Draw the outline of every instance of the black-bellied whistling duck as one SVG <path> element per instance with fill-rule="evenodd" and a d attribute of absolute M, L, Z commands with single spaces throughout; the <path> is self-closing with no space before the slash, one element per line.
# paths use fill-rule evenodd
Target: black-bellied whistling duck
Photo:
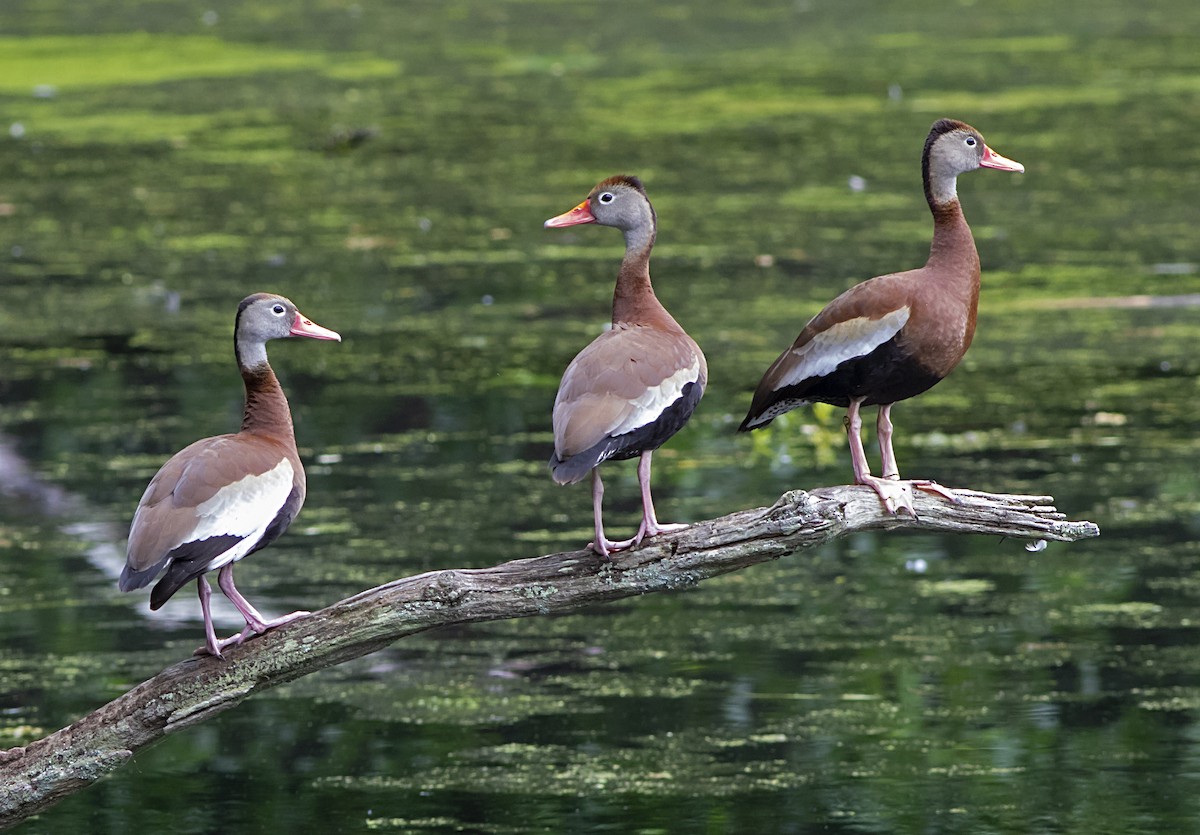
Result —
<path fill-rule="evenodd" d="M 549 463 L 554 480 L 561 484 L 575 483 L 592 473 L 595 538 L 590 547 L 602 555 L 639 544 L 645 537 L 687 526 L 660 524 L 656 517 L 650 487 L 652 453 L 684 425 L 701 399 L 708 375 L 704 354 L 656 298 L 650 280 L 649 259 L 656 235 L 656 215 L 640 180 L 631 176 L 615 176 L 600 182 L 578 207 L 544 222 L 549 229 L 593 222 L 622 230 L 627 248 L 616 282 L 611 329 L 601 334 L 572 360 L 563 375 L 553 408 L 554 452 Z M 640 457 L 638 473 L 644 515 L 635 537 L 615 543 L 604 536 L 602 517 L 603 486 L 598 467 L 603 461 Z"/>
<path fill-rule="evenodd" d="M 791 347 L 778 357 L 760 381 L 740 431 L 764 427 L 781 414 L 799 406 L 817 401 L 848 408 L 847 427 L 856 484 L 871 486 L 891 514 L 902 508 L 914 517 L 911 488 L 915 487 L 954 500 L 953 494 L 930 480 L 901 482 L 892 445 L 891 405 L 926 391 L 952 371 L 962 359 L 974 336 L 980 285 L 980 261 L 956 193 L 957 175 L 982 167 L 1023 173 L 1023 166 L 992 151 L 977 130 L 961 122 L 945 119 L 934 122 L 925 144 L 922 161 L 925 194 L 935 222 L 929 259 L 922 268 L 872 278 L 843 292 L 808 322 Z M 879 404 L 877 431 L 882 460 L 882 479 L 871 475 L 862 442 L 860 408 Z"/>
<path fill-rule="evenodd" d="M 151 609 L 159 609 L 181 586 L 196 578 L 205 626 L 206 644 L 200 651 L 219 657 L 223 648 L 308 613 L 300 611 L 268 621 L 235 589 L 233 563 L 277 540 L 299 512 L 306 494 L 305 473 L 296 448 L 289 405 L 268 360 L 265 343 L 271 339 L 298 336 L 340 341 L 339 335 L 306 319 L 287 298 L 269 294 L 254 294 L 240 302 L 235 323 L 235 355 L 247 391 L 241 432 L 201 439 L 171 457 L 155 475 L 144 492 L 132 522 L 127 549 L 127 563 L 119 579 L 119 589 L 128 591 L 148 585 L 165 568 L 166 572 L 151 593 Z M 219 587 L 246 619 L 246 627 L 235 637 L 217 640 L 210 611 L 211 589 L 204 575 L 219 568 Z"/>

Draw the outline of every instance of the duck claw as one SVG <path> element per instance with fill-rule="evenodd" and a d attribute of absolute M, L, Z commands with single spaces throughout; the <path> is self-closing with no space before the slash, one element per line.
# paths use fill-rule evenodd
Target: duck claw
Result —
<path fill-rule="evenodd" d="M 869 476 L 858 479 L 858 483 L 869 487 L 876 493 L 887 512 L 892 515 L 896 515 L 902 510 L 906 512 L 913 518 L 917 518 L 917 514 L 913 506 L 912 482 Z"/>

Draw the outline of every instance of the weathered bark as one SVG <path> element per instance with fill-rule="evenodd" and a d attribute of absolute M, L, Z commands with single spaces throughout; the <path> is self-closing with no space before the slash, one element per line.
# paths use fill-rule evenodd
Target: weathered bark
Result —
<path fill-rule="evenodd" d="M 849 533 L 877 528 L 986 534 L 1037 540 L 1071 541 L 1099 535 L 1093 523 L 1067 521 L 1048 497 L 999 495 L 956 490 L 962 501 L 952 503 L 918 492 L 914 502 L 920 518 L 886 515 L 874 493 L 863 487 L 835 487 L 786 493 L 774 506 L 739 512 L 651 540 L 635 551 L 616 554 L 611 564 L 587 550 L 514 561 L 483 569 L 433 571 L 376 587 L 226 651 L 224 659 L 193 657 L 174 665 L 68 727 L 24 747 L 0 752 L 0 828 L 11 826 L 84 787 L 129 760 L 141 748 L 237 705 L 251 694 L 374 651 L 408 635 L 440 626 L 567 612 L 594 603 L 693 585 L 701 580 L 814 547 Z"/>

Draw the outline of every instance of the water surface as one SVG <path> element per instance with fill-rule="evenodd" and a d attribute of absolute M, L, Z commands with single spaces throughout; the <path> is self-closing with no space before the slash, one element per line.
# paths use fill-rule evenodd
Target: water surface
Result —
<path fill-rule="evenodd" d="M 927 127 L 943 115 L 969 120 L 1028 174 L 971 173 L 958 184 L 986 271 L 978 334 L 966 361 L 945 383 L 894 411 L 902 471 L 972 488 L 1052 494 L 1065 513 L 1100 523 L 1102 539 L 1030 553 L 1018 541 L 874 533 L 678 592 L 628 600 L 573 615 L 438 631 L 268 693 L 163 743 L 28 825 L 35 832 L 574 832 L 1159 832 L 1197 829 L 1200 587 L 1196 327 L 1200 101 L 1200 12 L 1194 4 L 866 3 L 286 3 L 15 2 L 7 4 L 0 61 L 0 454 L 0 746 L 23 743 L 68 723 L 191 652 L 203 639 L 197 603 L 184 592 L 152 617 L 145 596 L 116 592 L 125 529 L 144 484 L 166 457 L 194 439 L 235 428 L 242 403 L 228 338 L 237 301 L 254 290 L 282 291 L 346 342 L 272 344 L 271 357 L 291 399 L 310 480 L 307 507 L 288 535 L 237 570 L 243 591 L 269 610 L 315 609 L 372 585 L 427 569 L 475 566 L 581 546 L 591 526 L 587 487 L 558 488 L 548 479 L 549 411 L 561 369 L 606 321 L 621 241 L 611 229 L 542 230 L 541 221 L 576 204 L 599 178 L 622 171 L 642 176 L 661 218 L 653 269 L 658 294 L 708 353 L 711 387 L 691 423 L 654 458 L 660 517 L 688 521 L 773 502 L 783 490 L 846 482 L 850 469 L 836 409 L 809 409 L 750 437 L 733 434 L 760 373 L 822 303 L 857 280 L 922 262 L 931 232 L 917 165 Z M 612 535 L 635 528 L 638 509 L 632 464 L 606 467 Z"/>

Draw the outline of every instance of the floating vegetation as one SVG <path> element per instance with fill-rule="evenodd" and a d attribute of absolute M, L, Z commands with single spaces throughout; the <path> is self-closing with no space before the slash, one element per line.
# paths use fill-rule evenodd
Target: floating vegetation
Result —
<path fill-rule="evenodd" d="M 41 727 L 30 725 L 11 725 L 6 722 L 0 722 L 0 750 L 6 747 L 22 745 L 45 736 L 50 731 Z"/>
<path fill-rule="evenodd" d="M 455 765 L 431 769 L 413 777 L 327 777 L 314 781 L 314 788 L 381 789 L 392 791 L 461 791 L 579 797 L 625 795 L 705 797 L 728 797 L 747 792 L 795 790 L 811 780 L 792 771 L 784 760 L 721 764 L 708 757 L 681 748 L 666 738 L 646 738 L 638 749 L 583 752 L 559 746 L 503 745 L 467 752 L 459 756 Z"/>
<path fill-rule="evenodd" d="M 923 581 L 917 585 L 918 593 L 926 597 L 973 597 L 986 594 L 995 590 L 995 585 L 992 581 L 984 579 L 957 579 L 955 580 Z"/>
<path fill-rule="evenodd" d="M 1166 625 L 1164 621 L 1164 606 L 1155 603 L 1138 601 L 1125 601 L 1117 603 L 1090 603 L 1073 607 L 1069 618 L 1076 622 L 1091 622 L 1098 625 L 1130 627 L 1143 629 L 1156 628 Z"/>
<path fill-rule="evenodd" d="M 1177 712 L 1190 713 L 1200 709 L 1200 688 L 1169 687 L 1165 688 L 1138 688 L 1134 693 L 1139 708 L 1147 711 L 1164 712 Z"/>

